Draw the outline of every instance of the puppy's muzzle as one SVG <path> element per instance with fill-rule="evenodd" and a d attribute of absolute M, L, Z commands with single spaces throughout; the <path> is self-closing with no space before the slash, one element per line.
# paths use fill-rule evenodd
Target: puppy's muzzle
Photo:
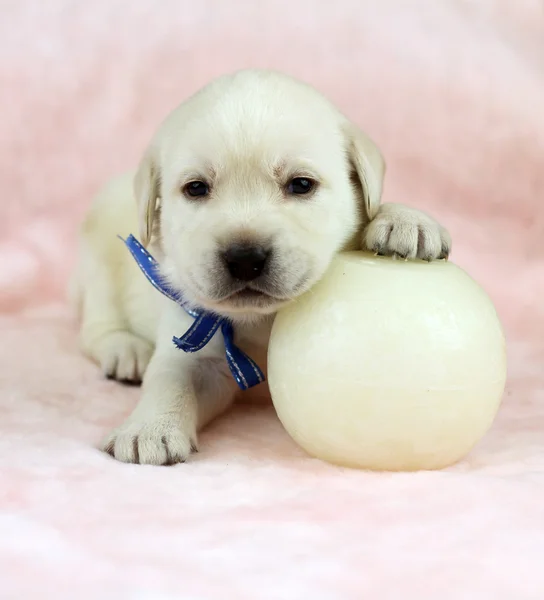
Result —
<path fill-rule="evenodd" d="M 258 278 L 264 271 L 270 256 L 270 251 L 260 245 L 234 244 L 227 249 L 223 256 L 228 271 L 233 279 L 243 282 L 249 282 Z"/>

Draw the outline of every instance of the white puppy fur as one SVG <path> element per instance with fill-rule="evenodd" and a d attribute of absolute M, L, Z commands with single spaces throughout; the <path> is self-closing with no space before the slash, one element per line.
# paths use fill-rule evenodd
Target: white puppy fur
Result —
<path fill-rule="evenodd" d="M 374 143 L 313 88 L 275 72 L 250 70 L 219 78 L 180 105 L 165 120 L 153 138 L 134 177 L 131 173 L 112 181 L 96 198 L 82 227 L 80 260 L 74 281 L 74 291 L 81 317 L 81 341 L 84 352 L 102 366 L 105 375 L 121 380 L 143 381 L 141 400 L 127 420 L 104 439 L 103 449 L 121 461 L 146 464 L 169 464 L 185 461 L 197 447 L 197 432 L 232 404 L 237 389 L 225 363 L 223 340 L 219 334 L 199 353 L 187 354 L 172 345 L 172 335 L 181 335 L 193 322 L 185 311 L 151 287 L 118 237 L 139 232 L 140 239 L 158 259 L 163 273 L 189 303 L 233 319 L 237 344 L 265 369 L 267 344 L 273 317 L 280 307 L 308 289 L 321 277 L 336 252 L 361 247 L 383 254 L 426 259 L 447 258 L 451 243 L 448 233 L 428 215 L 401 205 L 380 204 L 384 167 L 382 156 Z M 247 276 L 247 251 L 252 258 L 257 277 Z M 267 396 L 265 383 L 252 391 L 253 395 Z"/>

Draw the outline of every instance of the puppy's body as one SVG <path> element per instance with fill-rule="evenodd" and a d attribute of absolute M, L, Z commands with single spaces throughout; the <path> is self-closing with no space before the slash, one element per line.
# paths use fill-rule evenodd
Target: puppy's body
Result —
<path fill-rule="evenodd" d="M 170 285 L 179 290 L 188 304 L 223 315 L 234 321 L 237 344 L 265 369 L 268 339 L 274 314 L 280 307 L 307 290 L 321 277 L 336 252 L 362 246 L 381 253 L 430 259 L 448 256 L 450 244 L 449 234 L 427 215 L 400 205 L 379 206 L 384 169 L 382 157 L 373 143 L 312 88 L 279 74 L 263 71 L 244 71 L 215 81 L 173 111 L 158 130 L 136 174 L 128 174 L 110 183 L 96 199 L 83 226 L 80 264 L 74 284 L 82 318 L 81 339 L 83 350 L 100 365 L 106 374 L 121 380 L 143 380 L 142 399 L 131 416 L 104 441 L 104 448 L 121 461 L 164 464 L 185 460 L 197 444 L 197 431 L 231 404 L 237 389 L 224 360 L 225 348 L 220 334 L 196 354 L 187 354 L 173 346 L 171 339 L 187 330 L 194 320 L 179 306 L 152 288 L 118 237 L 139 231 L 142 242 L 150 247 Z M 266 384 L 254 389 L 253 396 L 267 396 Z"/>

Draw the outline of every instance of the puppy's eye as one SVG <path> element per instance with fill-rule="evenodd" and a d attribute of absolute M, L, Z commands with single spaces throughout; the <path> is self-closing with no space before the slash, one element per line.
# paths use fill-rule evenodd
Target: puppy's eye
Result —
<path fill-rule="evenodd" d="M 313 190 L 315 186 L 315 182 L 311 179 L 304 177 L 296 177 L 289 182 L 287 189 L 288 193 L 296 195 L 303 195 L 307 194 Z"/>
<path fill-rule="evenodd" d="M 185 185 L 184 190 L 185 194 L 191 197 L 206 197 L 209 193 L 209 186 L 205 182 L 201 181 L 192 181 Z"/>

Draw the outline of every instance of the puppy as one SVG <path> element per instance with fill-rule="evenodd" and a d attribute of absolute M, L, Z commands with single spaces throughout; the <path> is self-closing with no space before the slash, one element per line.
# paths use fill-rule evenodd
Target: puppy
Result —
<path fill-rule="evenodd" d="M 143 379 L 141 400 L 127 420 L 105 438 L 103 449 L 122 462 L 158 465 L 184 462 L 197 447 L 197 432 L 229 407 L 236 395 L 236 385 L 225 360 L 225 342 L 218 332 L 200 352 L 188 353 L 172 345 L 172 337 L 188 330 L 195 320 L 181 305 L 155 291 L 118 238 L 134 232 L 155 257 L 167 284 L 182 295 L 185 305 L 225 317 L 233 324 L 236 344 L 265 369 L 267 345 L 274 314 L 283 306 L 312 287 L 320 279 L 336 252 L 361 247 L 380 254 L 429 260 L 448 257 L 451 241 L 445 229 L 424 213 L 397 204 L 380 205 L 385 162 L 373 142 L 312 87 L 272 71 L 248 70 L 217 79 L 176 108 L 158 128 L 137 170 L 110 183 L 96 198 L 82 227 L 80 260 L 73 287 L 81 316 L 81 344 L 85 353 L 100 365 L 107 377 L 136 382 Z M 254 395 L 267 396 L 266 383 L 253 389 Z"/>

